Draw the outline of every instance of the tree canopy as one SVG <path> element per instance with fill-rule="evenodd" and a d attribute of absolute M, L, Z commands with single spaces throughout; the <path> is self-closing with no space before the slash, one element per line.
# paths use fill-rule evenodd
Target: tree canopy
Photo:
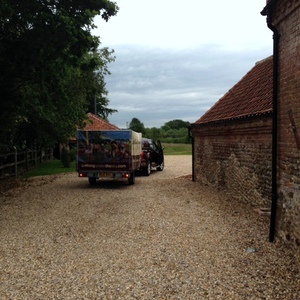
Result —
<path fill-rule="evenodd" d="M 106 0 L 23 0 L 0 0 L 0 99 L 1 103 L 0 114 L 0 145 L 8 145 L 33 144 L 44 145 L 63 140 L 69 137 L 77 124 L 84 119 L 87 112 L 96 97 L 99 114 L 105 118 L 115 110 L 107 109 L 108 101 L 104 78 L 109 73 L 107 65 L 114 60 L 113 51 L 106 48 L 99 50 L 100 42 L 99 38 L 92 35 L 90 30 L 94 28 L 93 20 L 96 15 L 100 15 L 105 21 L 118 13 L 118 7 L 114 2 Z"/>
<path fill-rule="evenodd" d="M 176 120 L 172 120 L 165 123 L 162 127 L 165 131 L 166 130 L 172 129 L 177 130 L 182 128 L 186 128 L 188 127 L 190 123 L 189 122 L 178 119 L 174 119 Z"/>
<path fill-rule="evenodd" d="M 145 128 L 143 123 L 137 118 L 133 118 L 130 123 L 129 126 L 129 128 L 137 132 L 143 133 L 141 134 L 144 135 L 145 133 Z"/>
<path fill-rule="evenodd" d="M 167 122 L 159 128 L 154 127 L 150 128 L 145 128 L 144 124 L 137 118 L 133 118 L 129 125 L 129 128 L 137 132 L 141 132 L 144 137 L 150 138 L 155 140 L 159 140 L 166 143 L 191 143 L 188 132 L 188 128 L 190 124 L 189 122 L 177 119 Z"/>

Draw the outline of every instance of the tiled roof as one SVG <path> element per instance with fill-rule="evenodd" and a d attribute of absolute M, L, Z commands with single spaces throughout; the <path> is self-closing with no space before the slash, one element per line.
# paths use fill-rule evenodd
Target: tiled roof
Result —
<path fill-rule="evenodd" d="M 94 114 L 90 113 L 88 113 L 87 116 L 88 116 L 88 120 L 85 127 L 84 126 L 84 130 L 119 130 L 120 128 L 106 121 L 100 117 Z"/>
<path fill-rule="evenodd" d="M 235 85 L 199 119 L 193 124 L 201 124 L 235 119 L 270 113 L 272 112 L 273 69 L 273 57 L 271 56 L 261 61 L 256 63 L 256 65 Z"/>

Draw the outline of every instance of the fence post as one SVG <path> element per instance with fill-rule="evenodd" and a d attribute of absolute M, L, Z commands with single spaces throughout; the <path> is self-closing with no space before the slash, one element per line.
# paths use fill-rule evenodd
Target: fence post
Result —
<path fill-rule="evenodd" d="M 53 147 L 51 147 L 50 150 L 50 160 L 53 160 Z"/>
<path fill-rule="evenodd" d="M 37 161 L 38 157 L 37 156 L 37 148 L 35 144 L 34 151 L 35 162 L 35 166 L 36 166 L 38 162 Z"/>
<path fill-rule="evenodd" d="M 27 171 L 29 168 L 29 161 L 28 163 L 29 158 L 28 155 L 29 157 L 28 153 L 28 149 L 26 146 L 25 153 L 25 166 Z"/>
<path fill-rule="evenodd" d="M 18 164 L 17 150 L 16 146 L 15 148 L 14 146 L 15 152 L 14 156 L 15 170 L 15 177 L 17 177 L 18 173 L 17 167 L 18 168 L 17 166 Z"/>

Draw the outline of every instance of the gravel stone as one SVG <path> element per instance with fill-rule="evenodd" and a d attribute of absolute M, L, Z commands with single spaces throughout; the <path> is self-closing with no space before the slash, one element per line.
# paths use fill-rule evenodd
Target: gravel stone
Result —
<path fill-rule="evenodd" d="M 86 179 L 78 178 L 76 173 L 40 177 L 14 182 L 14 188 L 0 190 L 0 299 L 64 299 L 223 299 L 281 299 L 295 300 L 300 299 L 299 250 L 276 242 L 268 243 L 269 217 L 258 213 L 254 209 L 219 191 L 191 180 L 192 156 L 165 156 L 165 171 L 153 171 L 149 177 L 137 176 L 135 185 L 112 181 L 102 181 L 91 187 Z"/>

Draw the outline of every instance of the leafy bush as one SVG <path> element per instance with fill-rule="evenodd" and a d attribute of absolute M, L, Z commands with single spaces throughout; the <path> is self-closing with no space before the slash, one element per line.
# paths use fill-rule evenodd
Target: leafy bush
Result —
<path fill-rule="evenodd" d="M 72 162 L 76 160 L 76 148 L 72 148 L 69 152 L 70 160 L 70 162 Z"/>
<path fill-rule="evenodd" d="M 164 143 L 183 143 L 190 144 L 191 142 L 189 135 L 188 127 L 190 123 L 180 120 L 174 120 L 168 122 L 164 125 L 159 128 L 151 127 L 153 128 L 145 128 L 145 132 L 142 133 L 144 138 L 145 137 L 150 138 L 155 140 L 159 140 Z"/>
<path fill-rule="evenodd" d="M 66 168 L 70 167 L 70 164 L 71 160 L 69 151 L 65 148 L 63 148 L 61 154 L 61 160 L 65 168 L 66 166 Z"/>

